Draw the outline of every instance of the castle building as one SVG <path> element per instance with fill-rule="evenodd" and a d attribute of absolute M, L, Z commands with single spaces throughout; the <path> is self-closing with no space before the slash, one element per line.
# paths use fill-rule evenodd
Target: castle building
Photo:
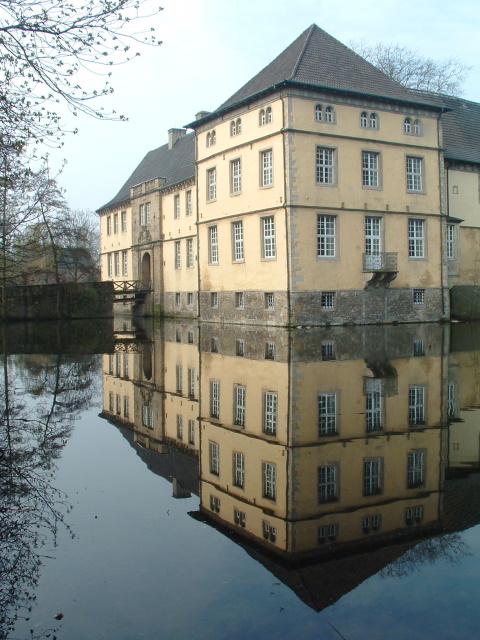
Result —
<path fill-rule="evenodd" d="M 480 104 L 404 88 L 313 24 L 273 61 L 213 112 L 202 112 L 184 129 L 170 129 L 168 144 L 149 152 L 117 195 L 99 210 L 101 221 L 102 279 L 143 281 L 151 291 L 145 302 L 145 312 L 167 316 L 194 317 L 213 322 L 296 326 L 436 321 L 450 318 L 451 287 L 474 286 L 477 280 L 480 222 Z"/>

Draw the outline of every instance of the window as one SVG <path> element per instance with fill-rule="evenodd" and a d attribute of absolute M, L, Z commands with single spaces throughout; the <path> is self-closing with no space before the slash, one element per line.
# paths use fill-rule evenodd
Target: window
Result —
<path fill-rule="evenodd" d="M 274 216 L 268 216 L 261 219 L 262 243 L 262 259 L 272 259 L 276 257 L 275 228 Z"/>
<path fill-rule="evenodd" d="M 425 352 L 424 343 L 423 339 L 414 339 L 413 344 L 413 356 L 416 357 L 420 357 L 425 355 Z"/>
<path fill-rule="evenodd" d="M 111 235 L 112 231 L 112 225 L 111 216 L 107 216 L 106 221 L 106 223 L 107 235 Z"/>
<path fill-rule="evenodd" d="M 407 191 L 414 192 L 422 192 L 423 188 L 422 183 L 422 158 L 410 156 L 406 156 L 406 183 Z"/>
<path fill-rule="evenodd" d="M 188 423 L 188 440 L 189 444 L 194 445 L 195 443 L 195 421 L 189 418 Z"/>
<path fill-rule="evenodd" d="M 207 170 L 207 201 L 212 201 L 216 199 L 216 168 L 212 168 Z"/>
<path fill-rule="evenodd" d="M 337 500 L 338 496 L 338 470 L 337 465 L 326 465 L 318 467 L 318 502 L 321 503 L 329 502 Z"/>
<path fill-rule="evenodd" d="M 149 202 L 145 204 L 145 208 L 146 222 L 148 225 L 151 221 L 151 203 Z"/>
<path fill-rule="evenodd" d="M 275 343 L 273 342 L 267 342 L 265 346 L 265 359 L 270 360 L 274 360 L 275 358 Z"/>
<path fill-rule="evenodd" d="M 109 411 L 112 412 L 114 411 L 114 394 L 113 392 L 109 392 Z"/>
<path fill-rule="evenodd" d="M 122 232 L 126 232 L 127 230 L 127 213 L 126 211 L 122 211 L 121 214 L 121 224 Z"/>
<path fill-rule="evenodd" d="M 264 520 L 262 524 L 263 536 L 265 540 L 269 540 L 270 542 L 275 543 L 276 539 L 276 527 L 274 527 Z"/>
<path fill-rule="evenodd" d="M 211 352 L 214 353 L 218 353 L 219 349 L 219 341 L 218 337 L 212 337 L 211 340 Z"/>
<path fill-rule="evenodd" d="M 219 418 L 220 398 L 220 381 L 210 381 L 210 416 L 214 418 Z"/>
<path fill-rule="evenodd" d="M 175 292 L 175 304 L 177 307 L 180 306 L 181 302 L 181 295 L 178 291 L 176 294 Z"/>
<path fill-rule="evenodd" d="M 408 220 L 408 232 L 409 254 L 410 258 L 424 258 L 424 220 L 412 218 Z"/>
<path fill-rule="evenodd" d="M 234 509 L 234 522 L 236 525 L 240 525 L 241 527 L 245 528 L 246 524 L 246 516 L 245 512 L 243 512 L 235 508 Z"/>
<path fill-rule="evenodd" d="M 367 187 L 379 187 L 379 153 L 375 152 L 362 151 L 362 186 Z"/>
<path fill-rule="evenodd" d="M 362 518 L 362 529 L 364 534 L 366 535 L 372 532 L 378 532 L 381 528 L 381 515 L 373 515 L 367 516 Z"/>
<path fill-rule="evenodd" d="M 216 442 L 209 441 L 209 464 L 210 472 L 215 475 L 219 476 L 219 446 Z"/>
<path fill-rule="evenodd" d="M 423 518 L 423 506 L 419 505 L 414 507 L 408 507 L 405 511 L 405 526 L 411 526 L 416 524 L 420 524 Z"/>
<path fill-rule="evenodd" d="M 414 289 L 413 292 L 413 304 L 416 305 L 424 305 L 425 299 L 425 290 L 423 289 Z"/>
<path fill-rule="evenodd" d="M 193 292 L 187 292 L 187 304 L 188 306 L 192 306 L 193 304 Z"/>
<path fill-rule="evenodd" d="M 370 120 L 369 118 L 370 128 L 373 129 L 377 129 L 377 122 L 378 124 L 377 116 L 375 113 L 371 113 L 373 114 L 370 114 Z"/>
<path fill-rule="evenodd" d="M 124 400 L 123 413 L 125 418 L 129 418 L 129 398 L 128 396 L 124 396 Z"/>
<path fill-rule="evenodd" d="M 413 134 L 416 135 L 420 135 L 421 133 L 421 124 L 419 119 L 414 119 L 413 124 Z"/>
<path fill-rule="evenodd" d="M 244 293 L 242 292 L 236 292 L 235 295 L 235 305 L 237 309 L 243 309 L 244 307 Z"/>
<path fill-rule="evenodd" d="M 238 452 L 233 452 L 233 484 L 237 487 L 244 488 L 244 479 L 245 469 L 244 471 L 245 463 L 245 454 Z"/>
<path fill-rule="evenodd" d="M 265 293 L 265 308 L 268 310 L 274 310 L 275 308 L 275 297 L 273 292 L 269 292 Z"/>
<path fill-rule="evenodd" d="M 180 218 L 180 195 L 178 194 L 177 193 L 174 197 L 174 218 L 176 219 Z"/>
<path fill-rule="evenodd" d="M 322 393 L 318 395 L 318 436 L 333 435 L 337 433 L 336 416 L 336 393 Z"/>
<path fill-rule="evenodd" d="M 409 414 L 408 421 L 410 426 L 426 425 L 425 416 L 425 387 L 416 385 L 416 386 L 409 386 Z"/>
<path fill-rule="evenodd" d="M 114 232 L 116 235 L 119 231 L 119 217 L 117 212 L 115 215 L 114 213 Z"/>
<path fill-rule="evenodd" d="M 119 276 L 120 274 L 120 256 L 119 252 L 115 252 L 114 257 L 114 270 L 115 276 Z"/>
<path fill-rule="evenodd" d="M 216 144 L 216 131 L 214 130 L 212 130 L 212 132 L 207 133 L 206 140 L 206 145 L 207 147 L 212 146 Z"/>
<path fill-rule="evenodd" d="M 360 126 L 363 128 L 367 128 L 368 126 L 368 116 L 367 112 L 363 111 L 360 115 Z"/>
<path fill-rule="evenodd" d="M 177 414 L 176 419 L 177 439 L 183 440 L 183 416 L 179 414 Z"/>
<path fill-rule="evenodd" d="M 322 106 L 321 104 L 317 104 L 315 107 L 315 120 L 319 122 L 323 120 L 323 113 Z"/>
<path fill-rule="evenodd" d="M 108 277 L 112 277 L 113 275 L 113 259 L 112 254 L 108 254 L 107 257 L 107 265 Z"/>
<path fill-rule="evenodd" d="M 237 339 L 236 342 L 236 355 L 239 357 L 243 357 L 245 354 L 245 343 L 243 339 Z"/>
<path fill-rule="evenodd" d="M 265 109 L 261 109 L 259 113 L 259 123 L 261 126 L 272 122 L 272 110 L 270 106 Z"/>
<path fill-rule="evenodd" d="M 210 506 L 211 510 L 218 513 L 220 510 L 220 504 L 221 504 L 220 500 L 221 499 L 216 496 L 211 495 L 210 498 Z"/>
<path fill-rule="evenodd" d="M 118 351 L 115 355 L 115 364 L 116 376 L 119 376 L 120 378 L 121 372 L 120 354 Z"/>
<path fill-rule="evenodd" d="M 366 404 L 366 411 L 365 415 L 366 423 L 366 432 L 368 433 L 383 430 L 382 417 L 383 413 L 382 408 L 382 399 L 381 380 L 377 379 L 371 379 L 372 387 L 376 386 L 379 388 L 371 388 L 365 392 Z"/>
<path fill-rule="evenodd" d="M 187 374 L 188 376 L 188 396 L 192 399 L 195 395 L 195 369 L 193 368 L 188 368 Z"/>
<path fill-rule="evenodd" d="M 232 223 L 232 235 L 233 255 L 232 257 L 234 262 L 244 262 L 244 248 L 243 225 L 243 221 L 237 221 Z"/>
<path fill-rule="evenodd" d="M 317 534 L 317 541 L 319 545 L 323 545 L 328 541 L 332 542 L 336 540 L 338 536 L 338 524 L 328 524 L 330 525 L 322 526 L 318 527 Z"/>
<path fill-rule="evenodd" d="M 327 292 L 323 291 L 322 293 L 321 291 L 321 308 L 325 310 L 331 310 L 335 309 L 335 292 Z"/>
<path fill-rule="evenodd" d="M 363 495 L 366 496 L 376 495 L 381 493 L 381 479 L 382 463 L 380 458 L 372 460 L 364 460 L 363 467 Z"/>
<path fill-rule="evenodd" d="M 245 426 L 245 386 L 234 386 L 234 425 L 239 426 Z"/>
<path fill-rule="evenodd" d="M 455 225 L 451 224 L 447 224 L 446 229 L 447 238 L 446 236 L 447 252 L 447 259 L 455 259 L 456 255 L 455 246 Z"/>
<path fill-rule="evenodd" d="M 123 251 L 122 254 L 122 275 L 127 277 L 128 273 L 128 255 L 127 251 Z"/>
<path fill-rule="evenodd" d="M 410 134 L 412 130 L 411 119 L 408 117 L 407 116 L 404 120 L 404 133 L 409 134 Z"/>
<path fill-rule="evenodd" d="M 455 382 L 448 382 L 447 391 L 447 417 L 455 417 L 456 413 L 455 390 Z"/>
<path fill-rule="evenodd" d="M 404 133 L 408 134 L 419 135 L 421 134 L 421 124 L 419 119 L 415 119 L 413 120 L 409 117 L 405 117 L 403 125 L 404 127 Z"/>
<path fill-rule="evenodd" d="M 230 190 L 231 194 L 237 194 L 241 192 L 241 160 L 238 158 L 230 162 Z"/>
<path fill-rule="evenodd" d="M 378 115 L 375 113 L 369 113 L 366 111 L 362 111 L 360 114 L 360 127 L 364 128 L 377 129 L 379 124 Z"/>
<path fill-rule="evenodd" d="M 181 241 L 175 241 L 175 269 L 180 269 L 181 267 Z"/>
<path fill-rule="evenodd" d="M 192 204 L 192 192 L 191 190 L 187 190 L 185 194 L 185 204 L 186 216 L 191 216 L 193 211 Z"/>
<path fill-rule="evenodd" d="M 237 119 L 232 121 L 230 125 L 230 135 L 233 136 L 240 134 L 242 130 L 242 126 L 241 119 L 239 118 Z"/>
<path fill-rule="evenodd" d="M 209 240 L 209 264 L 218 264 L 219 259 L 218 244 L 218 229 L 216 225 L 208 228 Z"/>
<path fill-rule="evenodd" d="M 382 244 L 381 237 L 381 218 L 374 216 L 365 216 L 365 268 L 376 269 L 381 268 L 381 248 Z"/>
<path fill-rule="evenodd" d="M 211 292 L 211 307 L 218 307 L 218 293 L 216 292 Z"/>
<path fill-rule="evenodd" d="M 262 464 L 263 488 L 263 497 L 272 500 L 276 500 L 276 465 L 267 461 Z"/>
<path fill-rule="evenodd" d="M 330 341 L 326 342 L 321 343 L 321 353 L 322 361 L 332 360 L 336 360 L 335 353 L 335 343 Z"/>
<path fill-rule="evenodd" d="M 124 378 L 128 379 L 129 377 L 129 355 L 130 354 L 126 353 L 124 355 Z"/>
<path fill-rule="evenodd" d="M 260 154 L 260 165 L 261 169 L 260 180 L 260 184 L 262 187 L 271 186 L 273 183 L 273 152 L 270 148 L 270 150 L 262 151 Z"/>
<path fill-rule="evenodd" d="M 121 407 L 122 403 L 121 400 L 121 396 L 118 394 L 116 394 L 116 413 L 117 415 L 121 415 Z"/>
<path fill-rule="evenodd" d="M 329 123 L 333 123 L 334 121 L 334 111 L 333 107 L 329 106 L 327 106 L 325 110 L 325 122 Z"/>
<path fill-rule="evenodd" d="M 263 432 L 269 435 L 276 435 L 277 429 L 277 405 L 278 397 L 276 392 L 267 391 L 263 393 Z"/>
<path fill-rule="evenodd" d="M 335 181 L 334 165 L 335 151 L 334 149 L 317 146 L 316 149 L 316 183 L 319 184 L 333 185 Z"/>
<path fill-rule="evenodd" d="M 319 214 L 317 214 L 317 257 L 335 257 L 336 253 L 335 240 L 335 216 Z"/>
<path fill-rule="evenodd" d="M 113 354 L 109 354 L 109 364 L 108 371 L 110 375 L 113 375 L 114 371 L 114 356 Z"/>
<path fill-rule="evenodd" d="M 193 243 L 193 239 L 191 238 L 187 238 L 186 243 L 186 262 L 187 268 L 193 268 L 194 264 Z"/>
<path fill-rule="evenodd" d="M 424 481 L 423 479 L 424 473 L 424 456 L 423 452 L 415 451 L 417 452 L 409 452 L 407 459 L 407 486 L 410 488 L 416 487 L 422 485 Z"/>
<path fill-rule="evenodd" d="M 154 417 L 153 410 L 146 404 L 145 403 L 142 407 L 142 426 L 146 426 L 150 429 L 154 429 Z"/>
<path fill-rule="evenodd" d="M 182 339 L 181 333 L 181 329 L 177 328 L 175 331 L 175 339 L 177 343 L 181 343 Z M 180 304 L 180 298 L 178 298 L 178 304 Z M 180 296 L 179 292 L 178 294 L 177 292 L 176 296 Z"/>
<path fill-rule="evenodd" d="M 183 366 L 181 365 L 176 365 L 176 392 L 180 394 L 182 393 L 183 387 Z"/>
<path fill-rule="evenodd" d="M 144 203 L 139 206 L 139 213 L 140 221 L 140 225 L 143 226 L 146 224 L 145 207 Z"/>
<path fill-rule="evenodd" d="M 272 117 L 272 109 L 269 105 L 269 107 L 267 107 L 265 111 L 266 117 L 266 121 L 267 123 L 271 123 L 273 118 Z"/>

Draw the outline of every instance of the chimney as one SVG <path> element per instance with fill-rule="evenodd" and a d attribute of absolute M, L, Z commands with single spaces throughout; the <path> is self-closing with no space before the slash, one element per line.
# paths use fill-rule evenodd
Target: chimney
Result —
<path fill-rule="evenodd" d="M 198 120 L 210 114 L 212 112 L 206 111 L 199 111 L 199 112 L 195 114 L 195 120 Z"/>
<path fill-rule="evenodd" d="M 186 135 L 186 129 L 177 129 L 173 128 L 168 131 L 168 149 L 170 149 L 175 145 L 178 140 Z"/>

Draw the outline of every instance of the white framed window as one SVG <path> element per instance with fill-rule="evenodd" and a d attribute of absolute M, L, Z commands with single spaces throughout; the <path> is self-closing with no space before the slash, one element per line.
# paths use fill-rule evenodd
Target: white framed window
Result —
<path fill-rule="evenodd" d="M 216 132 L 215 130 L 211 130 L 213 131 L 207 133 L 206 140 L 206 146 L 208 147 L 212 146 L 216 144 Z"/>
<path fill-rule="evenodd" d="M 375 112 L 370 113 L 367 111 L 362 111 L 360 114 L 360 127 L 362 128 L 379 129 L 379 120 L 378 116 Z"/>
<path fill-rule="evenodd" d="M 456 258 L 455 235 L 455 224 L 446 224 L 446 235 L 447 257 L 448 259 L 452 260 Z"/>
<path fill-rule="evenodd" d="M 362 528 L 363 533 L 366 535 L 373 532 L 377 532 L 381 529 L 382 519 L 381 514 L 376 514 L 374 515 L 366 516 L 362 518 L 361 522 Z"/>
<path fill-rule="evenodd" d="M 362 151 L 362 187 L 372 187 L 374 188 L 379 187 L 379 158 L 380 154 L 378 152 Z"/>
<path fill-rule="evenodd" d="M 115 252 L 114 257 L 114 272 L 116 277 L 120 275 L 120 256 L 119 252 Z"/>
<path fill-rule="evenodd" d="M 146 222 L 148 225 L 151 221 L 151 203 L 149 202 L 148 201 L 145 205 L 145 210 Z"/>
<path fill-rule="evenodd" d="M 219 497 L 211 495 L 210 498 L 210 506 L 211 510 L 218 513 L 220 510 L 221 502 Z"/>
<path fill-rule="evenodd" d="M 139 209 L 140 226 L 144 226 L 146 223 L 145 204 L 140 204 Z"/>
<path fill-rule="evenodd" d="M 209 440 L 209 463 L 210 473 L 218 476 L 219 474 L 220 453 L 219 448 L 219 444 Z"/>
<path fill-rule="evenodd" d="M 411 507 L 406 508 L 405 513 L 405 525 L 408 526 L 417 525 L 421 523 L 423 519 L 423 506 L 418 504 L 417 506 Z"/>
<path fill-rule="evenodd" d="M 269 435 L 276 435 L 277 429 L 277 412 L 278 396 L 277 392 L 267 391 L 263 391 L 263 432 Z"/>
<path fill-rule="evenodd" d="M 245 354 L 245 341 L 242 339 L 237 339 L 236 342 L 236 355 L 242 358 Z"/>
<path fill-rule="evenodd" d="M 406 156 L 406 187 L 408 192 L 423 192 L 422 169 L 422 158 L 413 156 Z"/>
<path fill-rule="evenodd" d="M 270 462 L 263 462 L 262 465 L 263 487 L 263 497 L 272 500 L 276 500 L 276 465 Z"/>
<path fill-rule="evenodd" d="M 373 387 L 378 386 L 378 388 L 372 388 L 365 392 L 366 410 L 365 414 L 366 426 L 366 432 L 368 433 L 383 430 L 383 410 L 381 380 L 377 379 L 371 381 Z"/>
<path fill-rule="evenodd" d="M 208 227 L 209 244 L 209 264 L 218 264 L 219 260 L 218 230 L 217 224 L 212 226 Z"/>
<path fill-rule="evenodd" d="M 232 257 L 234 262 L 244 262 L 244 246 L 243 225 L 243 221 L 236 221 L 232 223 L 232 241 L 233 255 Z"/>
<path fill-rule="evenodd" d="M 317 257 L 322 258 L 326 257 L 331 258 L 336 257 L 336 216 L 320 214 L 317 214 Z"/>
<path fill-rule="evenodd" d="M 365 261 L 365 267 L 373 268 L 377 268 L 381 267 L 381 259 L 380 255 L 382 246 L 381 231 L 382 219 L 377 216 L 366 216 L 364 224 L 365 230 L 365 256 L 367 257 Z"/>
<path fill-rule="evenodd" d="M 323 119 L 323 109 L 321 104 L 316 104 L 315 107 L 315 119 L 317 122 L 321 122 Z"/>
<path fill-rule="evenodd" d="M 176 365 L 176 392 L 180 394 L 182 393 L 183 389 L 183 366 L 181 365 Z"/>
<path fill-rule="evenodd" d="M 234 385 L 234 425 L 241 426 L 245 426 L 245 392 L 246 390 L 244 386 Z"/>
<path fill-rule="evenodd" d="M 268 360 L 275 360 L 275 342 L 267 342 L 265 345 L 265 359 Z"/>
<path fill-rule="evenodd" d="M 335 119 L 335 115 L 334 108 L 331 106 L 327 106 L 325 109 L 325 122 L 329 123 L 333 123 Z"/>
<path fill-rule="evenodd" d="M 328 465 L 323 465 L 318 467 L 318 504 L 334 501 L 338 499 L 338 468 L 336 464 L 330 464 Z"/>
<path fill-rule="evenodd" d="M 375 459 L 368 459 L 363 461 L 363 495 L 366 496 L 381 494 L 382 488 L 381 476 L 382 470 L 382 461 L 380 457 Z"/>
<path fill-rule="evenodd" d="M 187 372 L 188 378 L 188 393 L 189 397 L 193 398 L 195 395 L 195 369 L 193 368 L 188 368 Z"/>
<path fill-rule="evenodd" d="M 414 289 L 413 292 L 413 304 L 416 305 L 424 305 L 425 301 L 425 289 Z"/>
<path fill-rule="evenodd" d="M 268 106 L 265 111 L 266 123 L 271 123 L 273 119 L 272 107 Z"/>
<path fill-rule="evenodd" d="M 268 123 L 271 123 L 273 118 L 272 115 L 272 109 L 269 105 L 268 107 L 264 109 L 262 108 L 259 113 L 259 122 L 260 126 L 262 126 Z"/>
<path fill-rule="evenodd" d="M 215 380 L 210 380 L 210 416 L 214 418 L 219 418 L 220 403 L 220 382 Z"/>
<path fill-rule="evenodd" d="M 175 241 L 174 245 L 175 251 L 175 269 L 181 269 L 181 241 Z"/>
<path fill-rule="evenodd" d="M 329 291 L 322 291 L 321 294 L 321 308 L 325 310 L 331 310 L 335 309 L 335 292 Z"/>
<path fill-rule="evenodd" d="M 422 219 L 410 218 L 408 221 L 408 244 L 409 258 L 425 258 L 425 221 Z"/>
<path fill-rule="evenodd" d="M 260 153 L 260 183 L 261 187 L 267 187 L 273 185 L 273 153 L 272 148 L 268 150 L 262 151 Z"/>
<path fill-rule="evenodd" d="M 262 524 L 263 535 L 264 539 L 273 543 L 275 543 L 276 539 L 276 527 L 270 525 L 267 521 L 263 521 Z"/>
<path fill-rule="evenodd" d="M 232 120 L 230 124 L 230 135 L 233 136 L 240 134 L 242 130 L 242 125 L 241 120 L 242 119 L 238 118 L 236 120 Z"/>
<path fill-rule="evenodd" d="M 176 219 L 180 218 L 180 196 L 181 195 L 177 194 L 175 195 L 174 196 L 174 218 Z"/>
<path fill-rule="evenodd" d="M 187 190 L 185 194 L 185 204 L 186 216 L 191 216 L 193 211 L 192 200 L 192 192 L 191 190 Z"/>
<path fill-rule="evenodd" d="M 409 426 L 417 426 L 426 424 L 425 413 L 425 387 L 418 385 L 409 386 L 409 405 L 408 420 Z"/>
<path fill-rule="evenodd" d="M 336 360 L 335 351 L 335 342 L 331 341 L 321 342 L 321 355 L 322 361 L 331 360 Z"/>
<path fill-rule="evenodd" d="M 107 267 L 108 277 L 112 277 L 113 275 L 113 259 L 112 254 L 108 254 L 107 257 Z"/>
<path fill-rule="evenodd" d="M 189 419 L 188 422 L 188 440 L 189 444 L 194 445 L 195 443 L 195 422 L 193 419 Z"/>
<path fill-rule="evenodd" d="M 207 201 L 212 201 L 216 200 L 216 168 L 214 167 L 207 170 Z"/>
<path fill-rule="evenodd" d="M 274 310 L 275 308 L 275 296 L 273 292 L 266 292 L 265 295 L 265 308 L 268 310 Z"/>
<path fill-rule="evenodd" d="M 181 294 L 178 292 L 176 292 L 175 295 L 175 304 L 177 307 L 180 306 L 181 302 Z M 177 331 L 177 335 L 180 335 L 180 333 L 178 329 Z M 178 340 L 176 341 L 180 341 L 182 340 Z"/>
<path fill-rule="evenodd" d="M 412 488 L 422 485 L 424 482 L 424 453 L 420 451 L 416 451 L 407 453 L 407 487 Z"/>
<path fill-rule="evenodd" d="M 234 508 L 234 522 L 236 525 L 240 525 L 241 527 L 245 528 L 246 524 L 246 514 L 238 509 Z"/>
<path fill-rule="evenodd" d="M 369 124 L 371 129 L 377 129 L 378 127 L 378 119 L 376 114 L 371 112 L 369 120 Z"/>
<path fill-rule="evenodd" d="M 119 216 L 117 212 L 115 215 L 114 213 L 114 232 L 116 235 L 119 231 Z"/>
<path fill-rule="evenodd" d="M 193 304 L 193 292 L 187 292 L 187 304 L 188 306 L 192 306 Z"/>
<path fill-rule="evenodd" d="M 316 184 L 323 185 L 333 185 L 335 182 L 335 149 L 323 147 L 316 145 Z"/>
<path fill-rule="evenodd" d="M 127 213 L 126 211 L 122 211 L 121 214 L 121 228 L 122 232 L 126 232 L 127 230 Z"/>
<path fill-rule="evenodd" d="M 368 128 L 368 114 L 366 111 L 362 111 L 360 114 L 360 126 L 363 128 Z"/>
<path fill-rule="evenodd" d="M 177 439 L 182 440 L 183 438 L 183 415 L 177 413 L 176 417 L 176 421 Z"/>
<path fill-rule="evenodd" d="M 411 118 L 409 117 L 405 117 L 403 123 L 404 133 L 409 134 L 412 132 L 412 125 Z"/>
<path fill-rule="evenodd" d="M 211 307 L 213 307 L 217 308 L 218 306 L 218 292 L 211 292 L 211 297 L 210 295 L 211 301 Z"/>
<path fill-rule="evenodd" d="M 127 277 L 128 273 L 128 252 L 123 250 L 122 255 L 122 275 Z"/>
<path fill-rule="evenodd" d="M 274 216 L 269 216 L 261 218 L 262 251 L 262 259 L 272 259 L 276 258 L 275 225 Z"/>
<path fill-rule="evenodd" d="M 237 309 L 243 309 L 244 307 L 244 292 L 236 292 L 235 295 L 235 305 Z"/>
<path fill-rule="evenodd" d="M 317 541 L 319 545 L 324 545 L 327 541 L 332 542 L 336 540 L 338 536 L 338 531 L 339 527 L 338 524 L 328 524 L 330 525 L 319 526 L 317 532 Z"/>
<path fill-rule="evenodd" d="M 425 355 L 424 339 L 414 339 L 413 342 L 413 356 L 416 357 L 420 357 Z"/>
<path fill-rule="evenodd" d="M 421 135 L 421 123 L 419 119 L 414 119 L 413 124 L 413 134 L 416 135 Z"/>
<path fill-rule="evenodd" d="M 230 194 L 237 194 L 241 193 L 242 184 L 241 169 L 241 162 L 240 158 L 236 158 L 230 162 Z"/>
<path fill-rule="evenodd" d="M 111 235 L 112 233 L 112 223 L 111 216 L 107 216 L 106 221 L 106 225 L 107 235 Z"/>
<path fill-rule="evenodd" d="M 335 435 L 337 431 L 336 417 L 337 413 L 336 406 L 336 393 L 329 392 L 331 393 L 318 393 L 318 436 Z"/>
<path fill-rule="evenodd" d="M 244 453 L 238 452 L 233 452 L 233 485 L 240 488 L 244 488 L 245 478 L 245 457 Z"/>
<path fill-rule="evenodd" d="M 193 238 L 187 238 L 186 243 L 186 262 L 187 268 L 193 268 L 194 266 L 193 240 Z"/>

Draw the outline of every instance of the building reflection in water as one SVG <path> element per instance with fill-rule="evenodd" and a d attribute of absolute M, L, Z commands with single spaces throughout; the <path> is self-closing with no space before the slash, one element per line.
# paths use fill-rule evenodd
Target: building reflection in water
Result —
<path fill-rule="evenodd" d="M 118 426 L 150 468 L 171 481 L 175 498 L 199 494 L 199 508 L 190 516 L 209 524 L 238 543 L 300 596 L 310 606 L 320 611 L 379 570 L 404 573 L 409 562 L 421 562 L 422 540 L 428 540 L 428 557 L 466 553 L 458 536 L 445 537 L 480 521 L 478 486 L 480 424 L 474 409 L 480 405 L 479 364 L 471 345 L 478 343 L 477 328 L 442 325 L 379 326 L 294 330 L 260 327 L 223 326 L 176 321 L 148 331 L 117 326 L 115 352 L 104 356 L 103 416 Z"/>

